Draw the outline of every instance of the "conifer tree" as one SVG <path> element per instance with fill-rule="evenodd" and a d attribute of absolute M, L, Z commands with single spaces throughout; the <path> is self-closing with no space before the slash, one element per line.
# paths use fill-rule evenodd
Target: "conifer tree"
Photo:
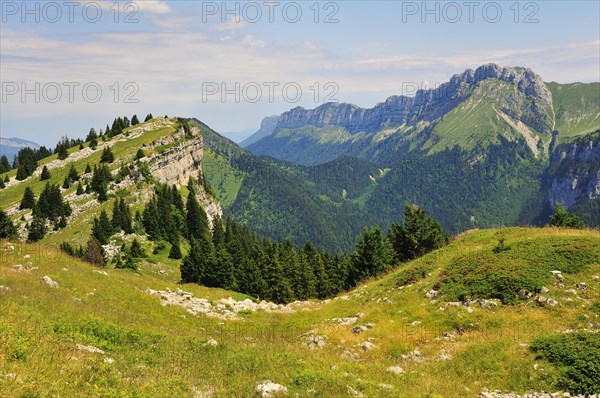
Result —
<path fill-rule="evenodd" d="M 99 218 L 95 218 L 93 223 L 92 232 L 93 237 L 95 238 L 100 245 L 105 245 L 109 242 L 109 238 L 113 235 L 113 230 L 112 225 L 109 219 L 108 215 L 105 210 L 102 210 Z"/>
<path fill-rule="evenodd" d="M 181 259 L 182 257 L 179 238 L 175 238 L 170 250 L 168 258 L 175 259 Z"/>
<path fill-rule="evenodd" d="M 557 203 L 555 213 L 551 216 L 550 221 L 550 225 L 558 227 L 580 229 L 586 226 L 577 214 L 572 214 L 565 210 L 562 203 Z"/>
<path fill-rule="evenodd" d="M 68 149 L 65 143 L 63 143 L 58 146 L 57 154 L 58 152 L 58 159 L 60 160 L 64 160 L 69 156 L 68 151 Z"/>
<path fill-rule="evenodd" d="M 407 261 L 421 256 L 444 245 L 447 240 L 443 232 L 440 223 L 428 217 L 424 210 L 415 205 L 405 205 L 404 220 L 403 226 L 393 223 L 388 234 L 388 238 L 392 244 L 397 261 Z"/>
<path fill-rule="evenodd" d="M 87 174 L 92 172 L 92 170 L 89 164 L 89 162 L 86 166 L 84 173 Z"/>
<path fill-rule="evenodd" d="M 5 156 L 7 155 L 4 155 L 0 156 L 0 174 L 6 173 L 7 172 L 11 170 L 11 167 L 7 157 Z"/>
<path fill-rule="evenodd" d="M 187 200 L 186 208 L 187 212 L 187 216 L 186 220 L 188 233 L 189 238 L 193 237 L 197 239 L 210 236 L 210 231 L 206 214 L 199 204 L 195 196 L 195 191 L 190 190 Z"/>
<path fill-rule="evenodd" d="M 153 119 L 153 117 L 151 113 L 149 115 L 148 113 L 144 121 L 145 122 L 146 122 L 152 119 Z"/>
<path fill-rule="evenodd" d="M 20 203 L 19 209 L 23 210 L 24 209 L 33 209 L 33 208 L 35 204 L 35 196 L 31 188 L 29 186 L 25 188 L 24 194 Z"/>
<path fill-rule="evenodd" d="M 114 162 L 114 156 L 110 148 L 108 146 L 104 148 L 101 156 L 100 163 L 109 163 L 109 164 Z"/>
<path fill-rule="evenodd" d="M 84 190 L 80 181 L 77 186 L 76 195 L 79 196 L 84 194 Z"/>
<path fill-rule="evenodd" d="M 133 115 L 132 119 L 131 120 L 131 125 L 134 126 L 138 124 L 139 124 L 139 120 L 137 116 L 138 115 Z"/>
<path fill-rule="evenodd" d="M 130 255 L 135 258 L 141 258 L 146 257 L 146 253 L 137 239 L 138 238 L 134 238 L 131 245 L 129 252 Z"/>
<path fill-rule="evenodd" d="M 236 280 L 239 291 L 255 297 L 264 297 L 268 289 L 268 285 L 264 280 L 258 267 L 255 260 L 251 257 L 247 257 L 242 260 L 236 274 Z"/>
<path fill-rule="evenodd" d="M 137 160 L 141 159 L 145 157 L 145 155 L 144 151 L 140 148 L 136 153 L 135 158 L 135 160 Z"/>
<path fill-rule="evenodd" d="M 46 219 L 42 213 L 37 205 L 33 207 L 33 217 L 31 222 L 28 226 L 28 236 L 27 241 L 31 243 L 32 242 L 36 242 L 42 239 L 45 235 L 47 230 L 46 223 Z"/>
<path fill-rule="evenodd" d="M 183 261 L 180 267 L 181 277 L 181 281 L 184 283 L 199 283 L 202 275 L 201 276 L 200 264 L 201 258 L 200 248 L 197 240 L 193 236 L 190 240 L 191 247 L 190 251 Z"/>
<path fill-rule="evenodd" d="M 5 238 L 13 239 L 17 239 L 17 229 L 10 218 L 8 216 L 6 212 L 0 209 L 0 239 L 7 239 Z"/>
<path fill-rule="evenodd" d="M 393 259 L 393 249 L 387 239 L 383 236 L 379 227 L 374 227 L 365 230 L 358 243 L 354 252 L 351 257 L 353 275 L 351 276 L 354 284 L 369 277 L 375 276 L 385 271 L 391 266 Z"/>
<path fill-rule="evenodd" d="M 46 165 L 44 165 L 42 170 L 40 178 L 42 182 L 43 181 L 47 180 L 51 178 L 51 174 L 49 170 Z"/>
<path fill-rule="evenodd" d="M 70 180 L 68 176 L 66 176 L 62 186 L 63 189 L 69 189 L 70 187 L 70 183 L 71 185 Z"/>
<path fill-rule="evenodd" d="M 72 164 L 71 164 L 68 175 L 69 180 L 72 182 L 78 181 L 80 178 L 80 177 L 74 165 Z"/>

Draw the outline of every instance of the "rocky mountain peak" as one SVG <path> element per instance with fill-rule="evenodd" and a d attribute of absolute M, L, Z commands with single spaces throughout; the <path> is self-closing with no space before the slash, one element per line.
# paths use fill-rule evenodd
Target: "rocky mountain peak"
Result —
<path fill-rule="evenodd" d="M 355 105 L 346 103 L 326 103 L 314 109 L 294 108 L 280 116 L 276 129 L 284 128 L 291 129 L 307 125 L 322 127 L 329 125 L 342 126 L 351 133 L 363 131 L 369 133 L 377 132 L 385 125 L 414 125 L 422 121 L 432 122 L 440 118 L 469 96 L 470 92 L 482 82 L 488 79 L 494 79 L 513 84 L 529 103 L 525 112 L 512 110 L 499 104 L 503 111 L 541 131 L 549 132 L 552 124 L 544 110 L 552 105 L 552 96 L 541 77 L 528 68 L 514 67 L 502 67 L 496 64 L 485 64 L 475 70 L 469 69 L 455 75 L 447 82 L 434 89 L 418 90 L 414 97 L 401 95 L 389 97 L 383 102 L 370 109 L 361 108 Z M 502 102 L 514 102 L 513 96 Z"/>

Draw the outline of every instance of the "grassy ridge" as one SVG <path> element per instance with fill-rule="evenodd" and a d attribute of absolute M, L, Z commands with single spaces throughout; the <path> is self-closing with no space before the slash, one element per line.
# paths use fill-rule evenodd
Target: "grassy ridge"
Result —
<path fill-rule="evenodd" d="M 600 232 L 515 228 L 477 231 L 458 238 L 447 247 L 408 264 L 341 297 L 317 306 L 316 310 L 282 314 L 259 312 L 242 315 L 243 320 L 229 321 L 187 314 L 181 307 L 163 307 L 157 297 L 145 293 L 145 289 L 180 288 L 215 302 L 226 296 L 242 299 L 243 295 L 191 285 L 177 286 L 179 276 L 176 265 L 143 263 L 139 273 L 108 268 L 105 276 L 89 265 L 72 260 L 46 247 L 25 245 L 12 252 L 3 250 L 0 265 L 0 286 L 0 310 L 0 395 L 10 397 L 83 396 L 141 397 L 162 396 L 194 397 L 211 387 L 219 397 L 253 397 L 256 385 L 265 378 L 288 387 L 291 396 L 337 397 L 348 396 L 349 387 L 367 396 L 388 397 L 474 397 L 484 388 L 521 392 L 559 389 L 554 383 L 565 370 L 531 352 L 526 345 L 543 335 L 558 335 L 566 329 L 598 328 L 597 308 L 600 304 L 598 280 L 591 277 L 600 273 L 600 255 L 593 250 L 584 258 L 586 266 L 564 275 L 565 289 L 548 283 L 548 295 L 561 304 L 550 308 L 532 304 L 502 305 L 492 309 L 445 306 L 446 297 L 434 302 L 424 296 L 443 274 L 468 255 L 496 268 L 510 269 L 514 264 L 501 257 L 488 257 L 501 235 L 512 248 L 526 244 L 529 263 L 555 261 L 555 256 L 545 254 L 557 241 L 578 247 L 600 247 Z M 317 352 L 301 346 L 310 330 L 324 337 L 327 344 Z M 359 312 L 365 313 L 354 325 L 340 326 L 330 318 L 350 316 Z M 29 262 L 40 269 L 16 273 L 11 265 Z M 106 354 L 96 354 L 78 350 L 76 344 L 96 346 Z M 46 274 L 61 285 L 52 290 L 38 279 Z M 351 327 L 373 322 L 373 327 L 355 335 Z M 356 346 L 370 339 L 376 348 L 366 352 Z M 402 358 L 418 348 L 424 361 Z M 359 354 L 356 361 L 341 358 L 345 350 Z M 583 280 L 588 284 L 587 290 L 567 291 Z M 402 366 L 404 373 L 399 375 L 386 371 L 389 366 Z M 203 345 L 210 337 L 220 342 L 217 348 Z"/>

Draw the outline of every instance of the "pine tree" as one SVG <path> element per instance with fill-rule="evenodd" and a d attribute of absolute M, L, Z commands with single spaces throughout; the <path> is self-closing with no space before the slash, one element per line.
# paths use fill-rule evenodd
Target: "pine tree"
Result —
<path fill-rule="evenodd" d="M 88 142 L 89 142 L 98 138 L 98 134 L 96 132 L 94 128 L 91 128 L 87 136 L 86 137 L 85 141 Z"/>
<path fill-rule="evenodd" d="M 105 141 L 105 136 L 111 137 L 112 135 L 112 133 L 110 128 L 108 124 L 107 123 L 104 135 L 102 136 L 104 141 Z"/>
<path fill-rule="evenodd" d="M 19 165 L 17 171 L 16 178 L 18 181 L 22 181 L 26 179 L 29 175 L 26 170 L 25 166 Z"/>
<path fill-rule="evenodd" d="M 328 277 L 325 272 L 325 266 L 319 253 L 315 247 L 308 241 L 303 248 L 301 253 L 303 261 L 303 266 L 304 288 L 303 292 L 306 300 L 306 298 L 316 297 L 323 298 L 327 297 L 330 289 Z"/>
<path fill-rule="evenodd" d="M 64 160 L 69 156 L 68 151 L 67 145 L 63 143 L 58 146 L 58 150 L 57 151 L 59 160 Z"/>
<path fill-rule="evenodd" d="M 137 116 L 138 115 L 133 115 L 131 122 L 131 125 L 134 126 L 138 124 L 139 124 L 139 120 Z"/>
<path fill-rule="evenodd" d="M 10 218 L 8 216 L 6 212 L 0 209 L 0 239 L 17 239 L 17 229 Z"/>
<path fill-rule="evenodd" d="M 92 170 L 89 164 L 89 162 L 86 166 L 84 173 L 87 174 L 92 172 Z"/>
<path fill-rule="evenodd" d="M 6 186 L 5 181 L 4 183 L 4 179 L 0 178 L 0 189 L 4 189 Z"/>
<path fill-rule="evenodd" d="M 212 238 L 213 244 L 215 248 L 220 248 L 225 246 L 225 233 L 223 225 L 221 218 L 218 215 L 214 217 L 213 221 Z"/>
<path fill-rule="evenodd" d="M 5 156 L 7 155 L 2 155 L 0 158 L 0 174 L 6 173 L 7 172 L 11 170 L 11 167 L 7 157 Z"/>
<path fill-rule="evenodd" d="M 33 209 L 33 208 L 35 204 L 35 196 L 31 188 L 29 186 L 25 188 L 24 194 L 20 203 L 19 209 L 21 210 L 26 209 Z"/>
<path fill-rule="evenodd" d="M 188 196 L 186 207 L 187 211 L 187 219 L 186 219 L 188 234 L 189 238 L 193 237 L 197 239 L 201 239 L 201 237 L 206 237 L 210 236 L 208 221 L 206 214 L 199 204 L 195 196 L 195 191 L 191 190 Z"/>
<path fill-rule="evenodd" d="M 129 207 L 126 203 L 124 199 L 121 199 L 119 206 L 119 210 L 121 222 L 120 224 L 121 228 L 125 233 L 130 234 L 134 232 L 131 211 Z"/>
<path fill-rule="evenodd" d="M 160 220 L 158 214 L 158 209 L 156 199 L 152 198 L 146 205 L 143 214 L 143 223 L 145 231 L 149 235 L 150 239 L 156 241 L 162 238 L 160 226 Z"/>
<path fill-rule="evenodd" d="M 144 121 L 144 122 L 148 122 L 149 120 L 153 119 L 153 117 L 151 113 L 147 115 Z"/>
<path fill-rule="evenodd" d="M 133 256 L 131 255 L 126 255 L 125 258 L 125 260 L 122 267 L 124 269 L 130 269 L 135 271 L 138 269 L 137 264 Z"/>
<path fill-rule="evenodd" d="M 66 176 L 62 186 L 63 189 L 69 189 L 70 187 L 70 180 L 68 176 Z"/>
<path fill-rule="evenodd" d="M 200 268 L 201 260 L 201 255 L 199 244 L 197 240 L 193 236 L 190 240 L 191 247 L 189 253 L 184 259 L 180 267 L 181 279 L 182 283 L 199 283 L 202 275 L 202 272 Z"/>
<path fill-rule="evenodd" d="M 109 219 L 108 215 L 105 210 L 102 210 L 99 218 L 95 218 L 93 223 L 92 232 L 93 237 L 95 238 L 100 245 L 104 245 L 108 244 L 109 240 L 113 233 L 112 225 Z"/>
<path fill-rule="evenodd" d="M 10 181 L 10 177 L 7 175 L 5 175 L 4 180 L 4 181 L 7 185 Z"/>
<path fill-rule="evenodd" d="M 264 278 L 269 288 L 267 292 L 267 298 L 277 303 L 287 303 L 293 300 L 293 292 L 288 280 L 284 277 L 283 266 L 280 260 L 280 256 L 277 244 L 269 243 L 267 249 L 267 260 L 264 266 Z"/>
<path fill-rule="evenodd" d="M 104 148 L 101 156 L 100 163 L 110 163 L 114 162 L 114 156 L 110 148 L 108 146 Z"/>
<path fill-rule="evenodd" d="M 98 201 L 102 202 L 107 200 L 108 190 L 108 185 L 112 180 L 112 175 L 110 171 L 106 165 L 102 165 L 99 167 L 95 167 L 94 170 L 91 182 L 91 188 L 93 191 L 98 193 Z"/>
<path fill-rule="evenodd" d="M 79 182 L 77 188 L 76 195 L 79 196 L 84 194 L 84 190 L 82 186 L 81 182 Z"/>
<path fill-rule="evenodd" d="M 135 258 L 142 258 L 146 257 L 146 253 L 137 239 L 138 238 L 134 238 L 131 245 L 129 252 L 130 255 Z"/>
<path fill-rule="evenodd" d="M 551 216 L 550 221 L 550 225 L 563 228 L 568 228 L 581 229 L 585 227 L 585 225 L 579 216 L 568 212 L 561 203 L 557 203 L 555 213 Z"/>
<path fill-rule="evenodd" d="M 33 207 L 33 217 L 31 222 L 28 227 L 28 236 L 27 241 L 31 243 L 36 242 L 42 239 L 45 235 L 47 230 L 46 223 L 46 219 L 40 211 L 37 205 Z"/>
<path fill-rule="evenodd" d="M 145 155 L 144 151 L 140 148 L 137 152 L 135 156 L 135 160 L 137 160 L 141 159 L 145 157 Z"/>
<path fill-rule="evenodd" d="M 71 164 L 68 175 L 69 180 L 72 182 L 78 181 L 80 178 L 80 177 L 74 165 L 72 164 Z"/>
<path fill-rule="evenodd" d="M 44 166 L 42 170 L 40 178 L 41 178 L 41 181 L 43 181 L 47 180 L 51 178 L 51 174 L 48 168 L 44 164 Z"/>
<path fill-rule="evenodd" d="M 253 258 L 248 257 L 243 259 L 236 273 L 236 280 L 239 291 L 254 297 L 258 297 L 265 296 L 268 289 L 268 286 L 262 276 L 259 268 Z"/>
<path fill-rule="evenodd" d="M 179 238 L 175 238 L 170 250 L 168 257 L 168 258 L 175 259 L 181 259 L 182 255 L 180 245 Z"/>
<path fill-rule="evenodd" d="M 393 223 L 388 234 L 388 238 L 394 248 L 396 261 L 407 261 L 421 256 L 444 245 L 447 239 L 443 232 L 440 223 L 428 217 L 424 210 L 415 205 L 405 205 L 404 220 L 403 226 Z"/>
<path fill-rule="evenodd" d="M 352 282 L 356 283 L 369 277 L 375 276 L 384 272 L 391 266 L 393 259 L 393 249 L 388 240 L 383 236 L 379 227 L 372 227 L 371 229 L 365 230 L 358 243 L 354 252 L 351 257 L 352 269 Z"/>

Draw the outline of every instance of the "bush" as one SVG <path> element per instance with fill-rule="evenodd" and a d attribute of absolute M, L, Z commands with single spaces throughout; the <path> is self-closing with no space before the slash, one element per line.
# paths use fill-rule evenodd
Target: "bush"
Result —
<path fill-rule="evenodd" d="M 557 367 L 558 372 L 557 387 L 576 394 L 594 394 L 600 391 L 600 334 L 596 333 L 577 332 L 558 335 L 540 337 L 533 341 L 530 347 L 531 351 L 536 354 L 536 359 L 546 359 Z"/>
<path fill-rule="evenodd" d="M 595 239 L 574 237 L 570 238 L 563 237 L 559 238 L 544 238 L 514 244 L 509 249 L 502 241 L 491 251 L 483 251 L 461 256 L 452 261 L 442 273 L 437 283 L 440 291 L 448 301 L 462 300 L 467 298 L 484 299 L 494 298 L 499 299 L 505 304 L 515 304 L 520 300 L 519 291 L 522 290 L 537 294 L 543 286 L 551 282 L 551 270 L 559 270 L 565 273 L 576 273 L 595 263 L 600 255 L 600 250 Z"/>

